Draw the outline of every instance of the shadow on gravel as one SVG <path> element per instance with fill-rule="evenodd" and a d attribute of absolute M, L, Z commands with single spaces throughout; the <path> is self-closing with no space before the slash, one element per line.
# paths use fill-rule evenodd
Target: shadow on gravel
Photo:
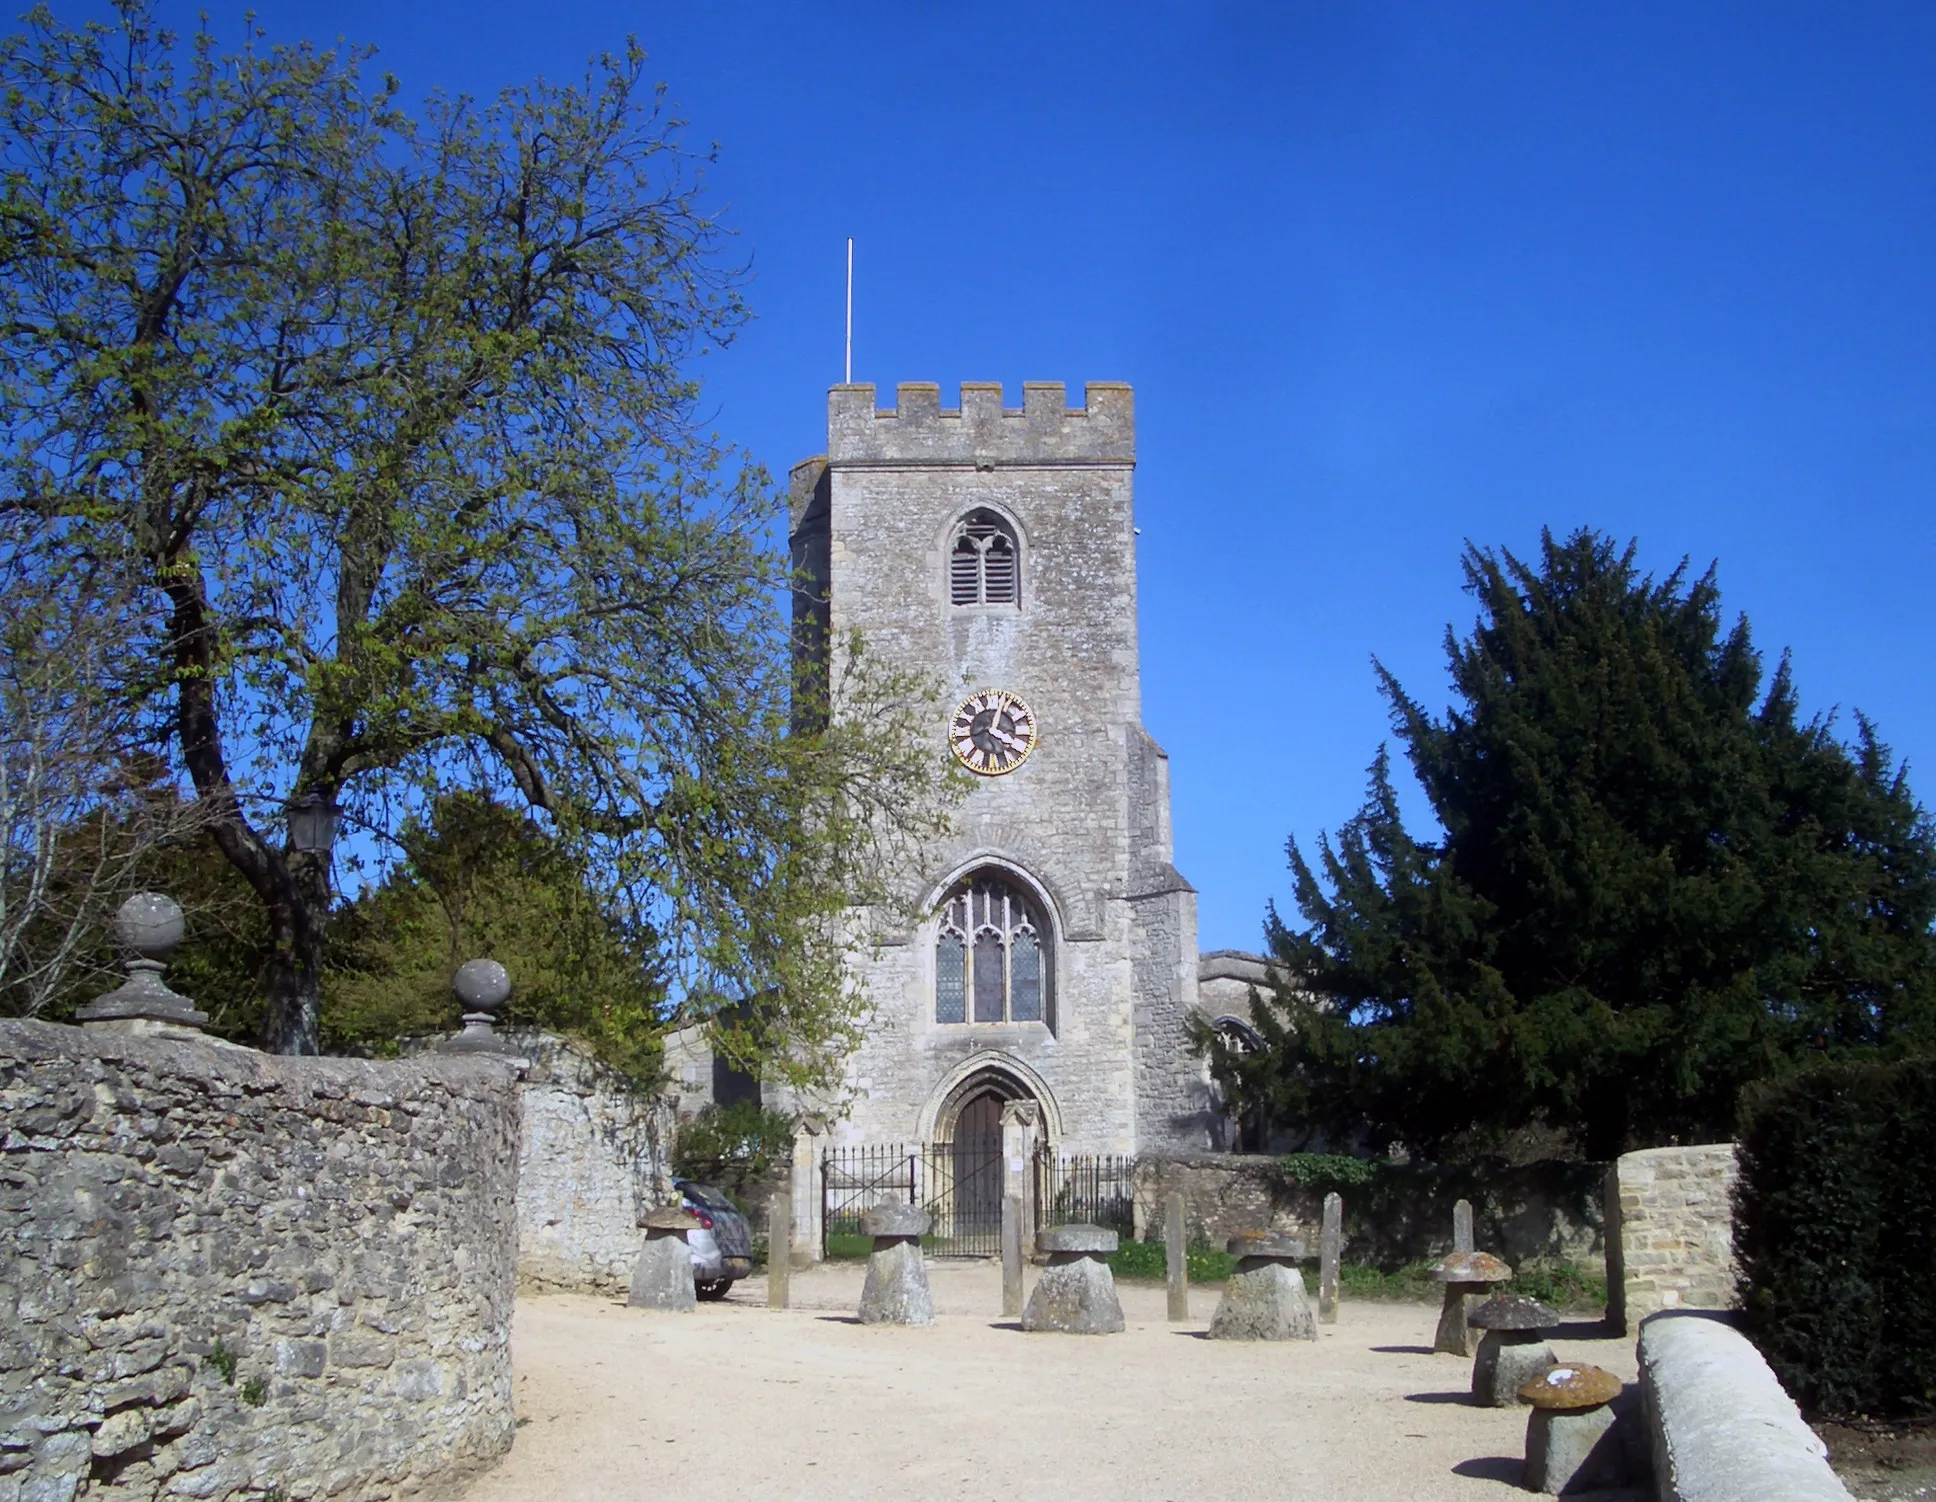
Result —
<path fill-rule="evenodd" d="M 1621 1338 L 1625 1333 L 1624 1329 L 1615 1327 L 1609 1320 L 1603 1318 L 1599 1320 L 1566 1321 L 1547 1332 L 1548 1338 L 1556 1340 L 1596 1340 Z"/>
<path fill-rule="evenodd" d="M 1382 1354 L 1399 1354 L 1430 1355 L 1434 1354 L 1433 1348 L 1416 1345 L 1388 1345 L 1370 1347 L 1371 1352 Z"/>
<path fill-rule="evenodd" d="M 1494 1481 L 1517 1485 L 1521 1483 L 1525 1462 L 1519 1457 L 1489 1456 L 1463 1461 L 1452 1467 L 1452 1474 L 1467 1478 Z"/>
<path fill-rule="evenodd" d="M 850 1325 L 859 1325 L 863 1323 L 857 1315 L 843 1314 L 820 1314 L 815 1317 L 821 1322 L 840 1323 Z"/>
<path fill-rule="evenodd" d="M 1469 1390 L 1456 1392 L 1435 1392 L 1406 1394 L 1403 1399 L 1408 1402 L 1431 1405 L 1449 1405 L 1454 1404 L 1470 1406 L 1472 1401 Z"/>

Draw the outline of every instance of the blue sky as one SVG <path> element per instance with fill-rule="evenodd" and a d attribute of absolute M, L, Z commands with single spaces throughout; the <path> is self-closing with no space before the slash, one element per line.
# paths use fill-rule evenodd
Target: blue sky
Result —
<path fill-rule="evenodd" d="M 824 387 L 840 378 L 844 237 L 856 238 L 855 378 L 874 382 L 990 380 L 1129 380 L 1138 388 L 1144 720 L 1172 755 L 1178 864 L 1200 889 L 1203 947 L 1256 947 L 1266 899 L 1289 897 L 1283 849 L 1349 817 L 1387 720 L 1369 666 L 1374 654 L 1429 705 L 1446 699 L 1441 636 L 1473 621 L 1457 563 L 1464 539 L 1531 552 L 1542 525 L 1636 537 L 1649 568 L 1717 562 L 1727 608 L 1747 614 L 1768 657 L 1789 647 L 1806 707 L 1871 713 L 1928 798 L 1936 787 L 1936 610 L 1936 6 L 1261 3 L 1257 5 L 634 4 L 255 0 L 272 36 L 373 42 L 410 97 L 581 73 L 586 55 L 637 34 L 697 139 L 719 142 L 713 189 L 753 266 L 754 325 L 704 370 L 718 426 L 775 471 L 824 447 Z M 244 6 L 202 0 L 230 36 Z"/>

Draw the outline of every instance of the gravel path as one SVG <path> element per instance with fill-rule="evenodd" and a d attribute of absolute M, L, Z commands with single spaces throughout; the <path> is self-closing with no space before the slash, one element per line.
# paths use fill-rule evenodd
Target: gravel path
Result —
<path fill-rule="evenodd" d="M 1012 1499 L 1338 1502 L 1517 1498 L 1525 1410 L 1479 1410 L 1465 1402 L 1470 1363 L 1428 1352 L 1437 1310 L 1416 1304 L 1347 1304 L 1315 1345 L 1205 1341 L 1217 1290 L 1193 1288 L 1190 1324 L 1167 1325 L 1161 1287 L 1122 1285 L 1128 1332 L 1107 1338 L 1029 1335 L 999 1318 L 999 1269 L 982 1264 L 930 1265 L 939 1319 L 929 1329 L 862 1327 L 851 1318 L 863 1273 L 855 1263 L 795 1275 L 793 1309 L 768 1312 L 759 1279 L 738 1285 L 732 1299 L 688 1315 L 657 1315 L 586 1296 L 522 1296 L 513 1331 L 520 1429 L 511 1455 L 465 1494 L 466 1502 L 566 1502 L 687 1495 L 755 1499 Z M 1631 1340 L 1561 1340 L 1561 1359 L 1590 1360 L 1633 1379 Z"/>

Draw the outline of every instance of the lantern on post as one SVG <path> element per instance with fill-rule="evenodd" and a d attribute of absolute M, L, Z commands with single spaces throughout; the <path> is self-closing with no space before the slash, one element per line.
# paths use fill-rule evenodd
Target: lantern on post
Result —
<path fill-rule="evenodd" d="M 340 811 L 331 799 L 322 793 L 311 792 L 290 799 L 286 806 L 289 841 L 292 848 L 301 853 L 326 855 L 332 850 L 340 818 Z"/>

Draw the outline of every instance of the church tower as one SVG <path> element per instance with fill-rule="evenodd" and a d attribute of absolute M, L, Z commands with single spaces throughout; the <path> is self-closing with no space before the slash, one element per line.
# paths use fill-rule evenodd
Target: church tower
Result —
<path fill-rule="evenodd" d="M 792 542 L 816 615 L 836 643 L 858 629 L 870 654 L 939 676 L 949 693 L 933 734 L 967 768 L 974 784 L 923 876 L 924 918 L 859 961 L 874 1009 L 868 1036 L 848 1065 L 854 1102 L 837 1135 L 853 1142 L 928 1142 L 991 1129 L 1010 1102 L 1035 1102 L 1042 1137 L 1067 1152 L 1118 1153 L 1206 1146 L 1209 1117 L 1201 1066 L 1188 1052 L 1183 1019 L 1197 999 L 1196 893 L 1173 867 L 1167 757 L 1141 726 L 1132 476 L 1135 462 L 1133 395 L 1126 384 L 1089 383 L 1083 407 L 1068 408 L 1061 383 L 1025 384 L 1021 410 L 1005 409 L 1000 384 L 962 384 L 960 409 L 942 409 L 938 385 L 904 383 L 894 408 L 879 411 L 871 384 L 831 388 L 826 455 L 797 466 L 792 475 Z"/>

